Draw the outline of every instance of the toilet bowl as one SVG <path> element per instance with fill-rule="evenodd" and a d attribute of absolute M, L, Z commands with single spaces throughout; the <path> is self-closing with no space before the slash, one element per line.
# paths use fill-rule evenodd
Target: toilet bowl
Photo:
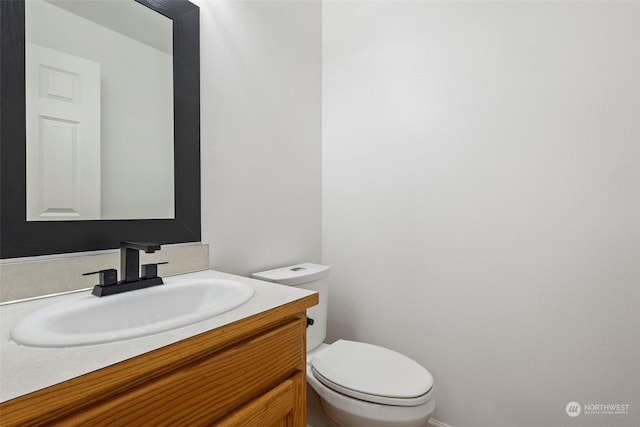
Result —
<path fill-rule="evenodd" d="M 427 422 L 435 406 L 432 375 L 423 367 L 408 357 L 390 349 L 370 344 L 346 340 L 339 340 L 332 344 L 325 344 L 328 289 L 329 266 L 306 263 L 252 274 L 254 278 L 313 290 L 319 292 L 319 304 L 307 311 L 308 318 L 313 319 L 307 330 L 307 382 L 319 396 L 325 417 L 332 427 L 421 427 Z"/>
<path fill-rule="evenodd" d="M 407 357 L 382 347 L 351 341 L 340 340 L 331 345 L 323 344 L 307 354 L 307 382 L 320 397 L 323 410 L 331 426 L 354 427 L 419 427 L 424 425 L 429 418 L 435 406 L 433 395 L 433 378 L 428 371 Z"/>

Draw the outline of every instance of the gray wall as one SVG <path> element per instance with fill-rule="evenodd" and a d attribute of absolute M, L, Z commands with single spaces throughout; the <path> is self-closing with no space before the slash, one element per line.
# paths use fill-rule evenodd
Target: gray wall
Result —
<path fill-rule="evenodd" d="M 408 354 L 430 369 L 436 380 L 436 418 L 454 426 L 640 426 L 640 316 L 640 49 L 640 2 L 340 2 L 328 1 L 323 5 L 323 261 L 333 267 L 329 338 L 345 337 L 381 344 Z M 630 415 L 565 415 L 565 405 L 569 402 L 630 404 Z"/>
<path fill-rule="evenodd" d="M 198 0 L 201 15 L 202 169 L 202 213 L 203 242 L 210 243 L 210 266 L 214 269 L 244 275 L 265 269 L 305 261 L 320 262 L 321 252 L 321 3 L 317 1 L 255 1 L 225 2 Z"/>

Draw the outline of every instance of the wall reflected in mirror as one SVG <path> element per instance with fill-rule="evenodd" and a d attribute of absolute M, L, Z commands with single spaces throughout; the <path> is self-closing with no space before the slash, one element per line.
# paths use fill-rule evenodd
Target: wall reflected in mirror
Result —
<path fill-rule="evenodd" d="M 27 221 L 174 218 L 174 132 L 172 20 L 132 0 L 27 0 L 26 6 L 26 74 Z"/>

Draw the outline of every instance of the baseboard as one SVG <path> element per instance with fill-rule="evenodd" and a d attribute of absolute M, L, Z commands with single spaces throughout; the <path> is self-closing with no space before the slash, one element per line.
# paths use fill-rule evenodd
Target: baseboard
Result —
<path fill-rule="evenodd" d="M 453 427 L 449 425 L 433 418 L 431 418 L 428 422 L 427 424 L 430 426 L 435 427 Z"/>

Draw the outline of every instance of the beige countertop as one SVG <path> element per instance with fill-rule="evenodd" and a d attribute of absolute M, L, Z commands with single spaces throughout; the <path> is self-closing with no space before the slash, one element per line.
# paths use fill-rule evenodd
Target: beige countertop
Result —
<path fill-rule="evenodd" d="M 91 292 L 87 290 L 77 293 L 48 297 L 0 306 L 0 403 L 105 367 L 190 337 L 297 300 L 313 293 L 303 289 L 266 282 L 210 270 L 164 278 L 165 286 L 170 286 L 173 281 L 184 279 L 216 278 L 235 280 L 250 284 L 255 290 L 255 296 L 242 306 L 207 320 L 183 327 L 146 336 L 117 342 L 77 347 L 55 348 L 38 348 L 19 345 L 10 339 L 10 332 L 14 325 L 27 315 L 51 304 L 71 299 Z"/>

